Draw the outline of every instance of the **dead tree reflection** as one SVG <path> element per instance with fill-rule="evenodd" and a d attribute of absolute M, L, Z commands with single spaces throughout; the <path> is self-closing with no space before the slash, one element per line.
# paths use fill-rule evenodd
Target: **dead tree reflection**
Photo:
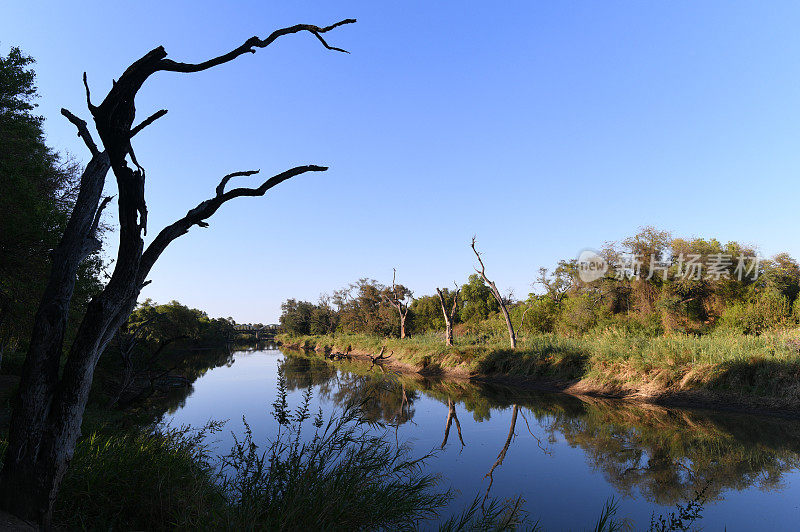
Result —
<path fill-rule="evenodd" d="M 539 448 L 546 456 L 553 453 L 543 446 L 540 438 L 533 434 L 528 423 L 527 419 L 520 409 L 518 405 L 514 403 L 512 411 L 511 422 L 505 444 L 498 455 L 496 460 L 489 471 L 484 478 L 489 478 L 489 483 L 481 505 L 485 505 L 490 493 L 494 481 L 493 476 L 495 469 L 502 465 L 509 449 L 510 445 L 516 436 L 515 432 L 518 414 L 523 417 L 529 433 L 536 441 Z"/>
<path fill-rule="evenodd" d="M 489 484 L 485 495 L 483 499 L 483 503 L 484 505 L 489 496 L 490 491 L 493 484 L 493 474 L 496 468 L 502 465 L 510 445 L 515 436 L 515 429 L 519 408 L 517 404 L 513 405 L 511 422 L 507 438 L 503 447 L 498 456 L 496 461 L 484 478 L 489 478 Z"/>
<path fill-rule="evenodd" d="M 455 421 L 459 440 L 460 441 L 462 450 L 465 445 L 462 435 L 461 426 L 457 416 L 454 401 L 448 396 L 448 413 L 444 435 L 444 438 L 440 447 L 443 450 L 448 441 L 450 431 L 453 421 Z"/>

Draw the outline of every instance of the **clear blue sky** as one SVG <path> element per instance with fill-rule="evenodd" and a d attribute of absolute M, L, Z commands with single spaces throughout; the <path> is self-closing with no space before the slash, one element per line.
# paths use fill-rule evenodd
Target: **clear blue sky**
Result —
<path fill-rule="evenodd" d="M 329 42 L 352 51 L 351 56 L 324 50 L 310 34 L 287 36 L 266 49 L 210 71 L 192 75 L 162 73 L 149 80 L 136 102 L 141 118 L 163 107 L 170 113 L 135 139 L 136 154 L 146 170 L 150 236 L 211 194 L 221 176 L 233 170 L 256 168 L 269 175 L 298 164 L 329 164 L 329 172 L 298 177 L 260 198 L 229 203 L 213 217 L 209 229 L 196 228 L 173 244 L 158 263 L 142 296 L 162 302 L 172 299 L 241 321 L 275 322 L 281 301 L 291 297 L 313 300 L 364 275 L 388 283 L 396 266 L 399 280 L 421 295 L 466 278 L 474 265 L 468 241 L 476 233 L 490 273 L 502 288 L 524 297 L 538 268 L 634 233 L 639 226 L 651 224 L 680 236 L 701 236 L 756 244 L 766 256 L 783 250 L 799 255 L 798 202 L 800 191 L 800 5 L 794 2 L 267 2 L 160 2 L 123 3 L 22 2 L 4 5 L 0 27 L 0 50 L 16 44 L 36 58 L 41 107 L 51 145 L 85 161 L 87 153 L 58 111 L 62 105 L 87 118 L 80 76 L 85 69 L 97 99 L 128 64 L 161 43 L 175 60 L 200 61 L 238 46 L 245 38 L 299 22 L 323 25 L 354 16 L 359 22 L 328 34 Z"/>

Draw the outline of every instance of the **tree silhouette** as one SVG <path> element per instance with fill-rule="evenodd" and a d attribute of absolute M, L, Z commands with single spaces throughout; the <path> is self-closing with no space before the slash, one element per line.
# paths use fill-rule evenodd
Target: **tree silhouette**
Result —
<path fill-rule="evenodd" d="M 198 63 L 184 63 L 168 59 L 166 50 L 160 45 L 130 65 L 116 81 L 101 103 L 94 106 L 85 72 L 83 77 L 87 102 L 102 148 L 95 143 L 86 122 L 64 108 L 61 113 L 72 122 L 92 156 L 81 177 L 79 193 L 61 241 L 53 252 L 50 275 L 34 320 L 32 336 L 11 418 L 8 445 L 0 478 L 0 506 L 22 518 L 48 526 L 59 484 L 74 451 L 96 364 L 102 352 L 132 311 L 149 272 L 167 246 L 194 226 L 207 227 L 207 220 L 225 203 L 236 198 L 263 196 L 267 191 L 290 178 L 308 172 L 326 171 L 327 167 L 312 165 L 299 166 L 274 175 L 255 188 L 240 187 L 225 191 L 230 179 L 257 174 L 258 170 L 239 171 L 223 176 L 214 196 L 200 203 L 181 218 L 162 229 L 145 249 L 143 238 L 147 229 L 147 207 L 145 201 L 145 171 L 137 159 L 130 140 L 166 113 L 161 109 L 135 126 L 135 99 L 139 90 L 150 77 L 159 72 L 196 73 L 229 62 L 244 54 L 266 47 L 282 36 L 302 32 L 311 32 L 328 50 L 346 51 L 328 44 L 322 34 L 356 20 L 347 19 L 325 27 L 301 24 L 277 30 L 264 39 L 252 36 L 240 46 L 220 56 Z M 103 209 L 112 198 L 101 198 L 108 169 L 113 171 L 118 186 L 119 244 L 114 270 L 107 285 L 89 304 L 61 371 L 60 367 L 69 308 L 80 263 L 101 246 L 96 234 Z"/>

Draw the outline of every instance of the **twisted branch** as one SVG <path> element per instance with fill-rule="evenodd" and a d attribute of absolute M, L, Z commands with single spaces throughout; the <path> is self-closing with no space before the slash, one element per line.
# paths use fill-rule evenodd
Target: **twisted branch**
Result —
<path fill-rule="evenodd" d="M 78 136 L 82 139 L 93 156 L 99 155 L 100 154 L 99 150 L 90 133 L 87 126 L 87 122 L 78 117 L 65 108 L 61 108 L 61 114 L 64 116 L 78 129 Z"/>
<path fill-rule="evenodd" d="M 254 197 L 263 196 L 268 190 L 293 177 L 308 172 L 318 172 L 327 171 L 327 167 L 312 165 L 305 165 L 296 167 L 275 175 L 264 182 L 257 188 L 238 187 L 224 193 L 224 186 L 230 178 L 236 175 L 250 175 L 258 171 L 238 172 L 225 176 L 216 190 L 217 194 L 212 198 L 202 202 L 192 209 L 182 218 L 164 228 L 142 254 L 138 277 L 138 284 L 142 284 L 156 260 L 172 241 L 186 233 L 194 224 L 204 228 L 209 225 L 204 221 L 211 216 L 226 202 L 239 197 Z"/>
<path fill-rule="evenodd" d="M 230 61 L 246 53 L 256 53 L 255 48 L 266 48 L 281 36 L 306 31 L 312 33 L 327 49 L 346 53 L 350 53 L 341 48 L 330 46 L 321 35 L 339 26 L 355 23 L 356 19 L 346 19 L 325 27 L 307 24 L 299 24 L 289 27 L 280 29 L 275 31 L 263 40 L 255 36 L 248 39 L 240 46 L 233 50 L 217 57 L 197 64 L 177 62 L 169 59 L 162 59 L 159 66 L 159 70 L 186 73 L 192 73 L 202 71 Z"/>
<path fill-rule="evenodd" d="M 216 189 L 216 195 L 220 196 L 224 194 L 224 189 L 229 180 L 235 177 L 244 177 L 254 175 L 260 172 L 260 170 L 252 170 L 248 171 L 240 171 L 231 173 L 224 176 L 219 184 Z"/>

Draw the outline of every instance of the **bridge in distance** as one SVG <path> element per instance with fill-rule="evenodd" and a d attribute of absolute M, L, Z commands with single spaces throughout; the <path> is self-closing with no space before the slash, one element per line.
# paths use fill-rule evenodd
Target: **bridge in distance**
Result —
<path fill-rule="evenodd" d="M 237 336 L 241 335 L 252 336 L 258 341 L 267 340 L 272 340 L 280 331 L 280 326 L 276 324 L 271 324 L 260 327 L 247 324 L 233 326 Z"/>

